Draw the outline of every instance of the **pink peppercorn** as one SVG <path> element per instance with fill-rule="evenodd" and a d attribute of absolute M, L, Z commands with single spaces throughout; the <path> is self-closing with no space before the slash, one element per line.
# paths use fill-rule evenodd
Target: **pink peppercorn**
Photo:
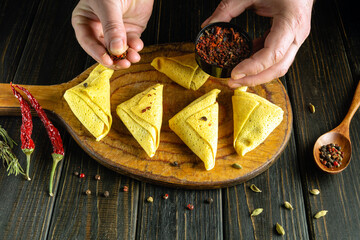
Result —
<path fill-rule="evenodd" d="M 194 205 L 190 204 L 188 204 L 187 207 L 189 210 L 193 210 L 194 209 Z"/>

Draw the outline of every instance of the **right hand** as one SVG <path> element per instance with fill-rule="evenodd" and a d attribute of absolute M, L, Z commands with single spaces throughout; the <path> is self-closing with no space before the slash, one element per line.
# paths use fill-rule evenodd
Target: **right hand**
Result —
<path fill-rule="evenodd" d="M 153 4 L 153 0 L 81 0 L 75 8 L 72 14 L 72 23 L 78 42 L 85 51 L 98 62 L 103 65 L 113 69 L 122 69 L 130 67 L 131 63 L 137 63 L 140 59 L 138 52 L 142 49 L 144 45 L 140 37 L 142 33 L 145 29 L 148 21 L 151 15 Z M 127 58 L 116 62 L 112 60 L 107 51 L 116 56 L 123 54 L 127 49 Z"/>
<path fill-rule="evenodd" d="M 232 70 L 231 77 L 228 83 L 230 87 L 235 88 L 242 86 L 252 86 L 264 83 L 285 75 L 292 63 L 298 50 L 309 34 L 310 33 L 312 6 L 314 0 L 222 0 L 214 12 L 201 26 L 204 26 L 210 23 L 222 21 L 228 22 L 233 18 L 239 15 L 247 8 L 254 10 L 256 14 L 267 17 L 272 17 L 272 25 L 270 30 L 264 38 L 263 46 L 260 47 L 262 38 L 254 42 L 254 48 L 258 47 L 257 51 L 249 58 L 241 62 Z"/>

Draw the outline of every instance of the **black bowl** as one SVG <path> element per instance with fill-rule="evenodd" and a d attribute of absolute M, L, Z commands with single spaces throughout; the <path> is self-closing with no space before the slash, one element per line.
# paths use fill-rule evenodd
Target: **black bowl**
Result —
<path fill-rule="evenodd" d="M 197 63 L 202 70 L 212 76 L 219 78 L 228 78 L 231 76 L 231 72 L 235 66 L 243 60 L 251 56 L 252 50 L 252 41 L 248 34 L 237 25 L 231 23 L 225 22 L 217 22 L 208 25 L 203 28 L 198 34 L 195 41 L 195 58 Z M 202 58 L 198 52 L 196 47 L 198 43 L 201 36 L 206 36 L 208 32 L 215 28 L 215 25 L 223 29 L 228 29 L 233 28 L 234 32 L 239 33 L 241 37 L 245 40 L 245 45 L 240 45 L 239 43 L 239 48 L 246 46 L 248 50 L 248 54 L 236 60 L 236 64 L 232 64 L 231 66 L 220 66 L 215 63 L 210 63 L 206 61 Z"/>

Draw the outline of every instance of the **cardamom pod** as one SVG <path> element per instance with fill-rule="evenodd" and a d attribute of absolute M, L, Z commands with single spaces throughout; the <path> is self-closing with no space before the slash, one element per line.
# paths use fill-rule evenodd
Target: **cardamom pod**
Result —
<path fill-rule="evenodd" d="M 312 189 L 311 188 L 310 193 L 314 195 L 319 195 L 320 193 L 321 192 L 317 189 Z"/>
<path fill-rule="evenodd" d="M 255 192 L 262 192 L 256 185 L 252 184 L 251 183 L 250 189 Z"/>
<path fill-rule="evenodd" d="M 256 216 L 263 212 L 263 208 L 258 208 L 254 210 L 253 211 L 251 214 L 251 216 Z"/>
<path fill-rule="evenodd" d="M 276 231 L 277 231 L 279 235 L 284 235 L 285 233 L 285 231 L 283 227 L 278 223 L 276 223 Z"/>
<path fill-rule="evenodd" d="M 288 209 L 293 210 L 294 209 L 292 205 L 290 205 L 292 204 L 286 201 L 284 203 L 284 207 Z"/>
<path fill-rule="evenodd" d="M 236 163 L 232 164 L 232 167 L 238 169 L 242 169 L 242 166 L 240 165 L 241 164 Z"/>
<path fill-rule="evenodd" d="M 309 106 L 309 110 L 311 113 L 315 113 L 315 106 L 313 104 L 309 103 L 308 108 Z"/>
<path fill-rule="evenodd" d="M 324 210 L 320 211 L 314 215 L 314 218 L 317 219 L 323 217 L 327 214 L 328 210 Z"/>

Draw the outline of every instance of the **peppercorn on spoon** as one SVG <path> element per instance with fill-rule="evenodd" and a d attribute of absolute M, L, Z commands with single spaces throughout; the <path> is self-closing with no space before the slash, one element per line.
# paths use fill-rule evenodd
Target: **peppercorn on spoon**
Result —
<path fill-rule="evenodd" d="M 313 153 L 315 161 L 319 168 L 325 172 L 332 174 L 336 174 L 341 172 L 349 165 L 351 158 L 351 152 L 352 148 L 349 133 L 350 123 L 353 117 L 360 105 L 360 81 L 357 87 L 351 104 L 347 114 L 341 123 L 337 127 L 330 131 L 320 136 L 314 144 Z M 339 167 L 335 167 L 329 168 L 322 163 L 320 157 L 320 148 L 323 146 L 331 143 L 339 145 L 344 154 L 341 163 Z"/>

